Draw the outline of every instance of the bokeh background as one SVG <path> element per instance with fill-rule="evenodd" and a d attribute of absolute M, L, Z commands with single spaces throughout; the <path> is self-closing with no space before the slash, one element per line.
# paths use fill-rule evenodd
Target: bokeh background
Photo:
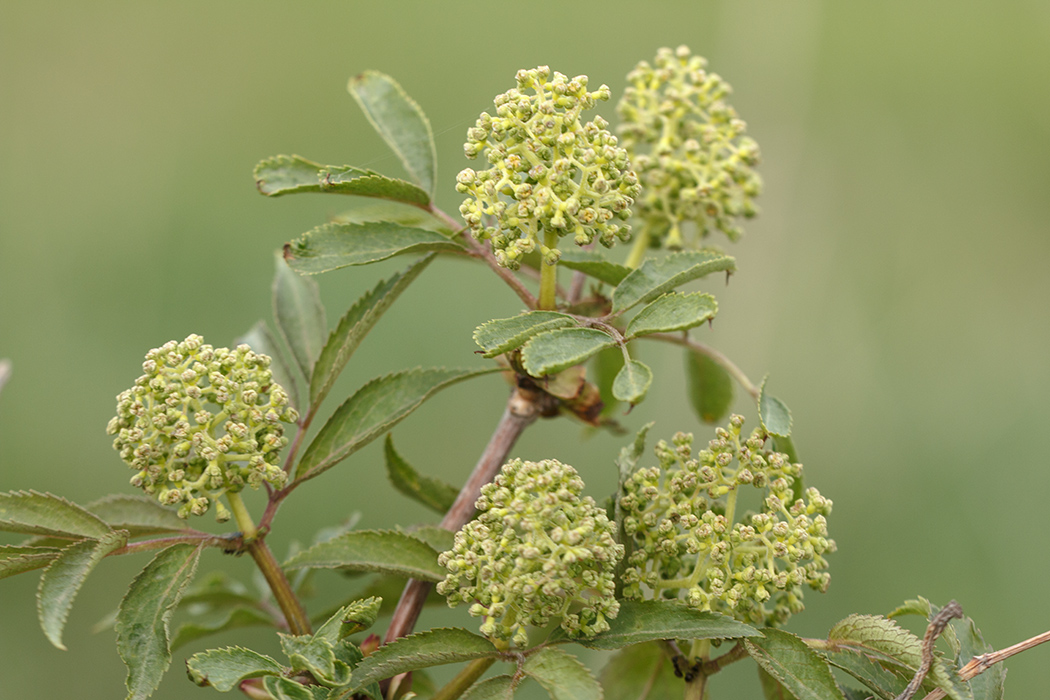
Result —
<path fill-rule="evenodd" d="M 437 138 L 443 207 L 455 212 L 454 174 L 467 165 L 461 151 L 466 129 L 521 68 L 542 64 L 611 85 L 616 100 L 628 69 L 661 46 L 687 43 L 735 86 L 733 102 L 763 149 L 763 212 L 733 249 L 741 269 L 729 285 L 706 283 L 721 301 L 721 316 L 703 339 L 727 353 L 793 408 L 796 438 L 810 482 L 834 499 L 832 585 L 788 629 L 817 637 L 848 612 L 886 612 L 910 596 L 959 600 L 997 648 L 1050 629 L 1050 472 L 1047 458 L 1050 322 L 1050 5 L 1044 2 L 622 2 L 200 2 L 49 2 L 6 0 L 0 7 L 0 356 L 13 360 L 13 377 L 0 395 L 0 489 L 50 490 L 82 503 L 131 487 L 104 431 L 117 393 L 133 381 L 145 350 L 194 331 L 222 346 L 270 313 L 272 250 L 340 210 L 339 198 L 322 194 L 266 200 L 254 188 L 250 172 L 257 160 L 280 152 L 402 173 L 345 90 L 347 77 L 370 67 L 393 74 L 429 114 Z M 122 698 L 124 672 L 110 632 L 90 629 L 117 606 L 127 581 L 147 558 L 106 560 L 80 593 L 65 635 L 68 653 L 51 648 L 35 625 L 35 574 L 0 582 L 0 698 Z M 330 399 L 331 407 L 372 376 L 415 365 L 479 366 L 470 332 L 479 322 L 517 312 L 517 299 L 480 267 L 440 260 L 407 293 L 358 352 Z M 303 489 L 283 507 L 271 539 L 277 553 L 358 511 L 364 528 L 434 519 L 387 486 L 378 442 Z M 498 417 L 507 389 L 492 376 L 448 389 L 394 430 L 400 451 L 419 468 L 455 481 L 468 472 Z M 585 431 L 567 420 L 533 426 L 514 452 L 525 458 L 555 457 L 577 466 L 598 498 L 614 484 L 613 457 L 625 439 Z M 645 347 L 657 378 L 647 401 L 622 421 L 631 431 L 654 419 L 656 436 L 689 429 L 705 436 L 681 392 L 681 355 L 674 347 Z M 320 277 L 330 320 L 405 260 Z M 276 654 L 272 637 L 232 633 L 179 650 L 157 699 L 214 697 L 190 685 L 180 670 L 184 657 L 205 647 L 241 643 Z M 1012 660 L 1007 685 L 1011 697 L 1043 697 L 1050 680 L 1049 648 L 1038 648 Z M 713 684 L 714 697 L 759 697 L 752 671 L 740 665 Z M 228 566 L 250 582 L 249 563 L 207 553 L 201 571 Z M 463 623 L 455 611 L 431 615 L 433 623 Z"/>

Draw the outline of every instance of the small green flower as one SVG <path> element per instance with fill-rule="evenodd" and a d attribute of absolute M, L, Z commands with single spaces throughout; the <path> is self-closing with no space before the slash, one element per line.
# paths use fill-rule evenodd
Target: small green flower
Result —
<path fill-rule="evenodd" d="M 561 626 L 572 636 L 592 636 L 608 629 L 607 619 L 615 618 L 620 608 L 614 597 L 614 570 L 625 549 L 615 542 L 615 527 L 590 497 L 581 497 L 583 482 L 572 467 L 553 460 L 534 462 L 515 460 L 507 463 L 493 482 L 484 487 L 476 504 L 479 516 L 456 533 L 454 548 L 441 554 L 438 562 L 450 572 L 437 588 L 451 606 L 468 602 L 470 615 L 484 617 L 481 633 L 492 639 L 511 640 L 520 647 L 528 643 L 526 625 L 545 626 L 552 619 L 561 619 Z"/>
<path fill-rule="evenodd" d="M 257 489 L 265 482 L 280 488 L 287 476 L 278 463 L 278 453 L 287 443 L 282 423 L 294 423 L 299 419 L 286 391 L 272 380 L 269 356 L 254 353 L 246 344 L 232 350 L 205 345 L 199 335 L 191 335 L 181 342 L 171 341 L 147 353 L 142 374 L 133 387 L 117 396 L 117 415 L 108 423 L 107 434 L 116 435 L 113 445 L 124 461 L 136 472 L 130 482 L 166 505 L 179 505 L 178 516 L 204 515 L 215 501 L 218 521 L 229 520 L 230 512 L 216 500 L 226 492 L 237 493 L 247 485 Z"/>
<path fill-rule="evenodd" d="M 485 170 L 464 169 L 457 177 L 457 192 L 469 195 L 459 209 L 476 238 L 490 241 L 499 265 L 517 270 L 523 255 L 539 248 L 545 263 L 555 265 L 561 252 L 549 242 L 552 232 L 555 238 L 571 235 L 577 245 L 587 245 L 596 238 L 604 247 L 629 237 L 629 227 L 621 223 L 630 217 L 630 207 L 640 188 L 629 166 L 626 153 L 600 116 L 582 124 L 580 114 L 611 95 L 608 86 L 587 92 L 588 76 L 571 78 L 543 66 L 517 72 L 517 87 L 495 97 L 496 115 L 482 113 L 468 135 L 464 153 L 471 160 L 484 153 L 491 167 Z"/>
<path fill-rule="evenodd" d="M 783 624 L 791 614 L 802 611 L 803 584 L 824 592 L 830 580 L 824 555 L 835 550 L 835 542 L 829 539 L 826 519 L 833 504 L 814 488 L 806 489 L 805 499 L 793 500 L 791 484 L 801 475 L 802 465 L 790 463 L 784 454 L 763 449 L 768 435 L 758 428 L 746 439 L 741 439 L 742 416 L 733 415 L 728 429 L 717 428 L 715 439 L 693 457 L 691 434 L 677 433 L 670 445 L 662 441 L 655 447 L 660 466 L 639 469 L 626 480 L 620 500 L 626 535 L 635 542 L 624 576 L 624 597 L 680 598 L 696 610 L 721 612 L 750 623 L 769 625 Z M 737 497 L 746 486 L 762 492 L 761 511 L 737 517 Z"/>
<path fill-rule="evenodd" d="M 743 135 L 747 126 L 724 100 L 732 89 L 719 75 L 705 71 L 706 59 L 692 55 L 688 47 L 680 46 L 677 50 L 659 49 L 653 65 L 643 60 L 627 77 L 630 84 L 617 108 L 623 122 L 618 129 L 644 190 L 637 207 L 637 216 L 643 221 L 650 245 L 677 248 L 684 246 L 682 223 L 692 222 L 700 239 L 717 229 L 736 241 L 742 233 L 737 220 L 758 214 L 753 200 L 761 192 L 761 179 L 753 170 L 759 159 L 759 150 L 755 141 Z"/>

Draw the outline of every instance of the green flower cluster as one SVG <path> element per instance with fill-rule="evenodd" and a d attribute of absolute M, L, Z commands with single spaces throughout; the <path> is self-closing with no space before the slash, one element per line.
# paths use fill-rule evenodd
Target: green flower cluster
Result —
<path fill-rule="evenodd" d="M 677 50 L 659 49 L 653 66 L 643 60 L 627 75 L 629 85 L 617 109 L 622 119 L 620 133 L 645 192 L 638 204 L 638 216 L 645 222 L 643 232 L 652 246 L 682 247 L 684 241 L 681 224 L 693 221 L 701 239 L 716 228 L 735 241 L 743 233 L 735 221 L 757 215 L 753 199 L 761 192 L 761 179 L 752 169 L 759 161 L 759 150 L 755 141 L 743 135 L 747 126 L 724 100 L 732 89 L 719 75 L 705 71 L 706 59 L 692 55 L 688 47 L 680 46 Z"/>
<path fill-rule="evenodd" d="M 269 356 L 254 353 L 247 344 L 232 350 L 205 345 L 199 335 L 191 335 L 181 342 L 171 341 L 147 353 L 142 374 L 134 386 L 117 396 L 117 415 L 108 423 L 107 434 L 116 435 L 113 445 L 124 461 L 136 472 L 130 482 L 167 505 L 180 504 L 178 516 L 203 515 L 214 499 L 219 522 L 228 520 L 231 514 L 217 498 L 226 492 L 237 493 L 247 485 L 257 489 L 264 482 L 280 488 L 287 476 L 277 463 L 279 450 L 287 444 L 282 423 L 294 423 L 299 419 L 286 391 L 272 380 Z"/>
<path fill-rule="evenodd" d="M 802 584 L 824 592 L 830 580 L 824 555 L 835 550 L 835 542 L 827 538 L 827 516 L 833 505 L 814 488 L 806 489 L 805 499 L 792 500 L 792 482 L 801 475 L 802 465 L 790 463 L 785 454 L 764 450 L 767 434 L 759 428 L 742 440 L 743 417 L 734 414 L 727 429 L 717 428 L 715 439 L 693 457 L 691 434 L 676 433 L 671 444 L 661 441 L 655 450 L 660 466 L 640 469 L 626 480 L 620 501 L 625 532 L 634 544 L 624 576 L 624 597 L 639 599 L 648 593 L 661 598 L 682 598 L 692 608 L 726 613 L 746 622 L 768 625 L 783 624 L 791 614 L 802 611 Z M 763 491 L 761 511 L 736 518 L 738 496 L 746 485 Z"/>
<path fill-rule="evenodd" d="M 552 619 L 561 619 L 561 627 L 572 636 L 592 636 L 609 629 L 607 619 L 615 618 L 620 608 L 614 597 L 614 570 L 625 549 L 614 540 L 615 527 L 590 497 L 581 497 L 583 482 L 572 467 L 551 459 L 535 463 L 515 460 L 507 463 L 493 482 L 484 486 L 476 505 L 479 515 L 456 534 L 454 548 L 441 554 L 438 562 L 450 572 L 437 588 L 453 607 L 462 602 L 470 604 L 470 615 L 485 617 L 480 632 L 491 639 L 510 640 L 521 647 L 529 642 L 525 625 L 545 626 Z"/>
<path fill-rule="evenodd" d="M 499 265 L 517 270 L 522 256 L 538 247 L 546 264 L 554 265 L 561 254 L 555 245 L 559 237 L 572 235 L 577 245 L 587 245 L 596 238 L 604 247 L 629 237 L 629 227 L 613 220 L 625 221 L 631 215 L 630 207 L 639 191 L 638 180 L 629 167 L 627 154 L 600 116 L 581 124 L 580 113 L 611 96 L 607 85 L 589 93 L 587 76 L 568 77 L 545 66 L 517 72 L 517 87 L 495 97 L 496 115 L 482 114 L 469 132 L 464 152 L 470 160 L 485 152 L 491 168 L 477 172 L 469 168 L 459 173 L 457 191 L 468 196 L 459 209 L 476 238 L 490 241 Z M 492 216 L 492 225 L 486 225 L 485 215 Z"/>

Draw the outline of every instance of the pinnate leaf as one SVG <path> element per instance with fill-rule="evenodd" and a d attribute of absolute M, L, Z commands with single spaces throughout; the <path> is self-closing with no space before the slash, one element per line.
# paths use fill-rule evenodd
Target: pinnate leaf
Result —
<path fill-rule="evenodd" d="M 262 194 L 269 196 L 278 196 L 286 194 L 305 192 L 321 192 L 319 172 L 325 167 L 296 155 L 279 155 L 261 161 L 255 166 L 254 175 L 257 187 Z"/>
<path fill-rule="evenodd" d="M 698 326 L 714 318 L 718 309 L 717 303 L 711 294 L 697 292 L 693 293 L 666 293 L 643 308 L 629 323 L 625 335 L 630 338 L 656 333 L 684 330 Z"/>
<path fill-rule="evenodd" d="M 336 568 L 358 571 L 368 571 L 400 575 L 434 582 L 442 580 L 447 572 L 437 564 L 438 552 L 422 541 L 405 533 L 394 531 L 370 531 L 349 532 L 313 546 L 289 559 L 284 566 L 288 568 Z"/>
<path fill-rule="evenodd" d="M 618 652 L 608 660 L 599 675 L 599 680 L 604 691 L 604 700 L 681 700 L 683 693 L 683 681 L 675 676 L 673 663 L 655 642 L 629 646 Z"/>
<path fill-rule="evenodd" d="M 614 291 L 612 311 L 615 314 L 621 313 L 640 303 L 646 303 L 683 284 L 718 271 L 733 272 L 735 268 L 735 261 L 732 257 L 711 251 L 684 251 L 659 259 L 648 259 L 621 281 Z"/>
<path fill-rule="evenodd" d="M 566 268 L 581 272 L 613 286 L 617 285 L 631 272 L 631 268 L 612 262 L 599 252 L 572 248 L 563 250 L 558 264 Z"/>
<path fill-rule="evenodd" d="M 610 629 L 594 637 L 574 641 L 589 648 L 611 650 L 643 642 L 667 639 L 728 639 L 761 636 L 760 632 L 752 627 L 721 614 L 712 612 L 700 612 L 676 602 L 655 600 L 644 601 L 622 600 L 617 618 L 609 620 Z M 561 642 L 560 634 L 556 631 L 553 636 Z"/>
<path fill-rule="evenodd" d="M 318 274 L 350 266 L 370 264 L 402 254 L 435 251 L 463 252 L 464 248 L 441 233 L 419 228 L 413 228 L 390 222 L 349 223 L 329 223 L 316 227 L 285 246 L 284 257 L 292 268 L 304 274 Z"/>
<path fill-rule="evenodd" d="M 720 423 L 728 413 L 733 401 L 733 381 L 725 370 L 707 356 L 689 349 L 685 350 L 686 385 L 688 398 L 692 407 L 699 418 L 706 423 L 715 424 Z"/>
<path fill-rule="evenodd" d="M 247 679 L 271 675 L 279 677 L 285 670 L 276 660 L 248 649 L 237 647 L 229 647 L 221 649 L 212 649 L 194 655 L 186 661 L 190 679 L 199 686 L 210 686 L 221 692 L 227 692 L 237 687 L 240 682 Z"/>
<path fill-rule="evenodd" d="M 289 194 L 309 192 L 326 192 L 379 198 L 419 205 L 429 204 L 430 196 L 427 192 L 412 184 L 399 179 L 384 176 L 374 171 L 350 166 L 325 166 L 295 155 L 290 156 L 280 155 L 263 160 L 257 164 L 254 173 L 257 188 L 265 195 L 274 197 Z"/>
<path fill-rule="evenodd" d="M 127 687 L 129 691 L 128 700 L 140 700 L 147 697 L 155 690 L 171 661 L 169 642 L 169 622 L 183 592 L 195 573 L 201 550 L 200 546 L 192 544 L 177 544 L 159 552 L 135 579 L 121 602 L 115 625 L 118 651 L 128 669 Z"/>
<path fill-rule="evenodd" d="M 826 660 L 811 649 L 796 635 L 772 628 L 763 628 L 763 638 L 751 638 L 744 640 L 747 650 L 760 666 L 791 693 L 798 700 L 845 700 L 842 692 L 836 684 Z"/>
<path fill-rule="evenodd" d="M 653 376 L 649 367 L 638 360 L 632 359 L 625 363 L 623 367 L 617 375 L 612 386 L 612 391 L 615 398 L 628 403 L 633 406 L 642 401 L 651 385 Z"/>
<path fill-rule="evenodd" d="M 766 380 L 764 380 L 761 387 L 758 402 L 761 423 L 767 432 L 776 437 L 790 437 L 792 424 L 791 412 L 783 402 L 767 393 L 765 389 Z"/>
<path fill-rule="evenodd" d="M 521 669 L 525 674 L 539 683 L 553 700 L 603 700 L 602 687 L 579 659 L 562 649 L 551 647 L 547 647 L 528 657 Z"/>
<path fill-rule="evenodd" d="M 617 344 L 616 340 L 606 332 L 592 328 L 573 327 L 548 331 L 535 336 L 526 343 L 522 351 L 523 368 L 533 377 L 540 377 L 557 373 L 582 362 L 601 350 Z"/>
<path fill-rule="evenodd" d="M 21 546 L 9 545 L 11 546 L 0 546 L 0 580 L 14 575 L 46 567 L 62 552 L 59 548 L 49 547 Z"/>
<path fill-rule="evenodd" d="M 395 489 L 440 514 L 446 513 L 455 501 L 458 491 L 455 487 L 441 480 L 421 475 L 395 450 L 391 434 L 388 434 L 384 446 L 384 454 L 388 476 Z"/>
<path fill-rule="evenodd" d="M 67 539 L 88 538 L 101 538 L 113 530 L 105 522 L 85 509 L 62 498 L 49 494 L 32 491 L 0 492 L 0 531 Z"/>
<path fill-rule="evenodd" d="M 310 377 L 314 365 L 324 345 L 327 334 L 327 322 L 316 281 L 300 275 L 277 253 L 275 257 L 276 272 L 273 284 L 273 302 L 274 314 L 279 331 L 290 349 L 297 364 L 304 376 Z"/>
<path fill-rule="evenodd" d="M 86 505 L 87 509 L 115 529 L 127 530 L 130 536 L 136 536 L 183 531 L 187 529 L 186 521 L 179 518 L 174 510 L 160 504 L 156 499 L 145 495 L 127 494 L 113 494 Z"/>
<path fill-rule="evenodd" d="M 552 311 L 529 311 L 510 318 L 492 320 L 476 328 L 473 334 L 474 340 L 484 351 L 483 356 L 489 358 L 511 351 L 519 347 L 537 334 L 560 328 L 576 326 L 577 322 L 570 316 Z"/>
<path fill-rule="evenodd" d="M 235 344 L 248 344 L 256 354 L 264 354 L 271 358 L 270 370 L 273 376 L 273 380 L 288 392 L 292 406 L 297 408 L 301 407 L 296 378 L 296 373 L 286 357 L 276 337 L 270 330 L 265 321 L 260 320 L 246 333 L 236 339 Z"/>
<path fill-rule="evenodd" d="M 462 700 L 511 700 L 520 682 L 515 677 L 508 675 L 499 675 L 474 684 L 462 697 Z"/>

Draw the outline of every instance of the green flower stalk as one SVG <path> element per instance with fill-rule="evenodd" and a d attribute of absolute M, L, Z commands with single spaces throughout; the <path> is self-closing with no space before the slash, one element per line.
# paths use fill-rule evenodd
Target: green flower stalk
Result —
<path fill-rule="evenodd" d="M 679 248 L 686 244 L 681 226 L 688 221 L 696 230 L 697 240 L 705 237 L 713 230 L 720 230 L 734 242 L 743 233 L 737 221 L 757 215 L 753 199 L 761 192 L 761 178 L 752 170 L 760 158 L 757 143 L 744 135 L 746 124 L 725 101 L 732 89 L 719 75 L 705 71 L 706 59 L 692 55 L 688 47 L 681 46 L 677 50 L 659 49 L 653 65 L 643 60 L 627 75 L 629 86 L 617 108 L 622 120 L 619 132 L 643 187 L 643 197 L 638 201 L 637 214 L 644 224 L 637 246 L 639 260 L 647 246 Z"/>
<path fill-rule="evenodd" d="M 226 493 L 235 509 L 242 506 L 237 493 L 247 486 L 258 489 L 264 482 L 278 488 L 285 483 L 286 474 L 278 464 L 278 452 L 288 443 L 282 423 L 294 423 L 299 419 L 286 391 L 272 379 L 269 356 L 254 353 L 247 344 L 231 349 L 206 346 L 199 335 L 191 335 L 181 342 L 171 341 L 147 353 L 143 367 L 144 374 L 135 381 L 135 385 L 117 396 L 117 414 L 108 424 L 106 433 L 116 436 L 113 445 L 124 461 L 136 472 L 130 482 L 167 505 L 179 505 L 178 515 L 183 518 L 206 513 L 214 501 L 219 522 L 230 519 L 230 511 L 217 499 Z"/>
<path fill-rule="evenodd" d="M 761 428 L 742 440 L 743 417 L 734 414 L 727 429 L 717 428 L 715 439 L 693 457 L 691 434 L 677 433 L 671 445 L 661 441 L 655 450 L 660 466 L 640 469 L 626 480 L 620 500 L 625 532 L 635 543 L 624 574 L 624 597 L 680 598 L 696 610 L 721 612 L 753 624 L 778 625 L 803 609 L 803 584 L 823 592 L 830 582 L 825 554 L 835 551 L 835 542 L 827 537 L 827 519 L 833 504 L 814 488 L 806 489 L 805 499 L 792 500 L 792 483 L 801 475 L 802 465 L 790 463 L 785 455 L 763 449 L 768 436 Z M 761 511 L 737 516 L 737 502 L 740 492 L 748 487 L 762 491 Z"/>
<path fill-rule="evenodd" d="M 615 618 L 620 608 L 614 597 L 614 571 L 625 550 L 614 538 L 615 527 L 591 497 L 581 497 L 583 482 L 572 467 L 551 459 L 535 463 L 515 460 L 507 463 L 493 482 L 483 487 L 476 505 L 480 515 L 457 532 L 453 549 L 441 554 L 438 562 L 450 572 L 436 589 L 446 597 L 450 606 L 468 602 L 470 615 L 484 618 L 480 632 L 493 640 L 512 640 L 518 647 L 528 644 L 526 625 L 545 626 L 553 619 L 560 619 L 561 627 L 572 636 L 592 636 L 608 629 L 607 619 Z"/>

